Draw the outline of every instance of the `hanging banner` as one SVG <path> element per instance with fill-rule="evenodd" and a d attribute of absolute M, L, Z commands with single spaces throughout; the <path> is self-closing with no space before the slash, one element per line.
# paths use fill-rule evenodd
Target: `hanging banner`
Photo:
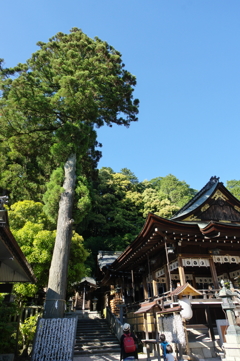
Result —
<path fill-rule="evenodd" d="M 222 255 L 218 256 L 220 255 L 217 255 L 213 256 L 213 261 L 216 263 L 222 263 L 220 264 L 227 263 L 240 263 L 240 257 L 238 256 L 231 256 L 227 255 L 223 256 Z"/>
<path fill-rule="evenodd" d="M 200 258 L 188 258 L 184 259 L 183 257 L 182 262 L 184 267 L 190 266 L 191 267 L 210 267 L 210 264 L 208 259 Z"/>
<path fill-rule="evenodd" d="M 165 268 L 162 268 L 155 273 L 155 277 L 158 278 L 164 275 L 165 274 L 164 269 Z"/>

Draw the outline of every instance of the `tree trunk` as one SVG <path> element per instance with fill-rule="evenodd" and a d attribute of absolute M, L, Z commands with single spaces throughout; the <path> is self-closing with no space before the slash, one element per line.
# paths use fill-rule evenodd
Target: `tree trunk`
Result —
<path fill-rule="evenodd" d="M 64 316 L 66 291 L 67 287 L 67 281 L 68 265 L 72 232 L 72 213 L 74 197 L 74 193 L 76 180 L 76 154 L 71 154 L 64 166 L 65 173 L 65 177 L 63 186 L 64 190 L 59 203 L 59 207 L 57 227 L 57 232 L 49 276 L 44 315 L 45 318 L 60 318 Z"/>

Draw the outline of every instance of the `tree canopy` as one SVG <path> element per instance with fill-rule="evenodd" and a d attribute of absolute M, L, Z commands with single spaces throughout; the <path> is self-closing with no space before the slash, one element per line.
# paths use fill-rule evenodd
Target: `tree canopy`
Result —
<path fill-rule="evenodd" d="M 33 54 L 29 60 L 12 68 L 4 68 L 2 60 L 0 64 L 0 139 L 3 156 L 0 162 L 1 172 L 0 186 L 8 191 L 15 200 L 28 199 L 40 200 L 53 169 L 67 160 L 69 154 L 76 153 L 78 165 L 81 169 L 81 173 L 89 175 L 96 166 L 100 154 L 96 149 L 96 134 L 94 127 L 99 127 L 106 123 L 109 127 L 114 123 L 121 125 L 129 126 L 131 121 L 137 121 L 136 115 L 138 111 L 138 100 L 133 98 L 133 91 L 136 84 L 136 78 L 125 69 L 120 53 L 107 43 L 97 38 L 91 39 L 79 29 L 73 28 L 69 34 L 58 33 L 50 39 L 48 43 L 38 42 L 39 50 Z M 18 196 L 16 189 L 22 193 Z"/>

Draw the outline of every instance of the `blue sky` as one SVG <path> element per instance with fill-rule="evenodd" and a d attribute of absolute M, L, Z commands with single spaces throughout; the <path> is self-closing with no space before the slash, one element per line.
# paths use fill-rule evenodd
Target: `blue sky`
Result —
<path fill-rule="evenodd" d="M 199 190 L 214 175 L 219 176 L 222 182 L 233 179 L 240 179 L 239 168 L 240 92 L 240 0 L 234 0 L 103 0 L 9 0 L 1 3 L 0 40 L 0 57 L 5 59 L 5 66 L 12 66 L 25 61 L 37 49 L 36 41 L 46 41 L 59 31 L 67 33 L 73 27 L 81 28 L 90 38 L 96 36 L 106 41 L 120 51 L 127 70 L 137 77 L 137 84 L 134 94 L 140 100 L 139 121 L 131 125 L 128 129 L 118 126 L 112 128 L 104 127 L 98 130 L 98 139 L 103 145 L 103 155 L 98 167 L 111 167 L 116 172 L 123 168 L 129 168 L 138 177 L 139 181 L 169 174 L 173 174 L 181 180 L 185 180 L 190 186 Z"/>

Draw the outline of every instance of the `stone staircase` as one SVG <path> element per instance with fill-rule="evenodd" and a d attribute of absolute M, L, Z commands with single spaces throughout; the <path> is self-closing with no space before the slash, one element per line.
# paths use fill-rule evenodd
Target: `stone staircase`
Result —
<path fill-rule="evenodd" d="M 103 354 L 107 355 L 111 353 L 118 353 L 120 356 L 120 349 L 119 342 L 116 336 L 112 334 L 108 324 L 106 320 L 97 317 L 93 318 L 83 317 L 79 316 L 77 327 L 76 338 L 74 350 L 74 356 Z"/>

